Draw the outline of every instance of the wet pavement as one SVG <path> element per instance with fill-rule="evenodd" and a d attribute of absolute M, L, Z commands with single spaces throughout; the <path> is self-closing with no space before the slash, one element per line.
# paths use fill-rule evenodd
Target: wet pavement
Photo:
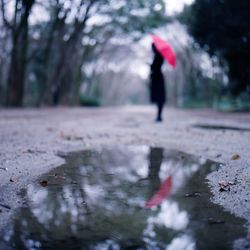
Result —
<path fill-rule="evenodd" d="M 0 245 L 0 249 L 85 249 L 93 250 L 146 249 L 152 250 L 163 249 L 171 250 L 194 249 L 231 249 L 234 240 L 245 236 L 244 220 L 236 217 L 210 201 L 211 194 L 205 178 L 208 173 L 219 169 L 219 164 L 202 158 L 175 151 L 168 151 L 161 148 L 143 147 L 113 147 L 82 151 L 65 156 L 66 163 L 39 178 L 36 183 L 30 184 L 27 189 L 20 193 L 24 201 L 23 207 L 18 210 L 12 224 L 4 232 Z"/>

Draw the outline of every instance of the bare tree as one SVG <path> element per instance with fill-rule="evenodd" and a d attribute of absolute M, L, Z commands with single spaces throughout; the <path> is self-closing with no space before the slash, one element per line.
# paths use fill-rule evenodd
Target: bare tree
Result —
<path fill-rule="evenodd" d="M 36 0 L 15 0 L 13 17 L 11 21 L 8 20 L 6 16 L 6 2 L 3 0 L 1 0 L 1 8 L 3 21 L 6 28 L 10 30 L 11 34 L 12 48 L 11 50 L 9 72 L 8 77 L 7 104 L 7 105 L 12 106 L 21 106 L 22 104 L 24 90 L 26 69 L 27 67 L 27 61 L 28 39 L 28 34 L 29 24 L 28 20 L 31 12 L 32 7 Z"/>

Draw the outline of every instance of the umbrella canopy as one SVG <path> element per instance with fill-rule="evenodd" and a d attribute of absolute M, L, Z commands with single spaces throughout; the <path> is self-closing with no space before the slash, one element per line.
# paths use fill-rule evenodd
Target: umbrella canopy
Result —
<path fill-rule="evenodd" d="M 156 48 L 166 61 L 174 68 L 176 67 L 176 56 L 173 50 L 169 44 L 165 41 L 163 40 L 159 37 L 155 35 L 152 35 L 153 43 L 154 44 Z"/>
<path fill-rule="evenodd" d="M 146 208 L 151 208 L 158 205 L 162 203 L 164 199 L 168 197 L 170 194 L 171 189 L 172 185 L 172 176 L 169 176 L 161 185 L 159 189 L 154 195 L 146 204 Z"/>

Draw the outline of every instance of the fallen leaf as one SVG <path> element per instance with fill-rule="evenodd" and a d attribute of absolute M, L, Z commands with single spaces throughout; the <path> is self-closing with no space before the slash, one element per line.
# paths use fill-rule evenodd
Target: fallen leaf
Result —
<path fill-rule="evenodd" d="M 34 150 L 30 149 L 28 149 L 27 152 L 28 153 L 34 154 L 36 152 Z"/>
<path fill-rule="evenodd" d="M 219 191 L 221 192 L 226 191 L 230 191 L 230 186 L 228 182 L 226 181 L 221 181 L 218 183 L 220 188 Z"/>
<path fill-rule="evenodd" d="M 60 135 L 61 138 L 65 140 L 71 140 L 72 139 L 70 135 L 65 135 L 64 132 L 61 132 Z"/>
<path fill-rule="evenodd" d="M 61 131 L 60 136 L 62 139 L 70 141 L 76 140 L 75 141 L 79 140 L 83 140 L 84 138 L 80 136 L 74 135 L 67 135 L 63 133 L 65 132 Z"/>
<path fill-rule="evenodd" d="M 209 224 L 213 225 L 214 224 L 222 224 L 226 222 L 224 220 L 216 219 L 210 217 L 208 220 Z"/>
<path fill-rule="evenodd" d="M 54 177 L 57 179 L 65 179 L 65 177 L 57 174 L 54 174 Z"/>
<path fill-rule="evenodd" d="M 231 159 L 233 160 L 237 160 L 241 157 L 237 154 L 234 154 Z"/>
<path fill-rule="evenodd" d="M 197 192 L 192 192 L 194 193 L 187 193 L 186 192 L 185 197 L 189 198 L 198 197 L 202 196 L 201 195 L 201 193 Z"/>
<path fill-rule="evenodd" d="M 219 191 L 223 192 L 224 191 L 230 191 L 230 187 L 231 185 L 235 185 L 237 184 L 233 181 L 225 181 L 223 180 L 218 183 L 220 188 Z"/>
<path fill-rule="evenodd" d="M 10 182 L 14 182 L 14 179 L 12 178 L 10 178 Z"/>
<path fill-rule="evenodd" d="M 43 187 L 47 187 L 48 185 L 48 181 L 46 180 L 42 180 L 41 182 L 40 180 L 40 185 Z"/>

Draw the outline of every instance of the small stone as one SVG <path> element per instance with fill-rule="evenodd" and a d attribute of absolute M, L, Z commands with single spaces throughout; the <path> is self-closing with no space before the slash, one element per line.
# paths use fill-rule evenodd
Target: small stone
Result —
<path fill-rule="evenodd" d="M 234 154 L 231 159 L 233 160 L 237 160 L 241 157 L 237 154 Z"/>

